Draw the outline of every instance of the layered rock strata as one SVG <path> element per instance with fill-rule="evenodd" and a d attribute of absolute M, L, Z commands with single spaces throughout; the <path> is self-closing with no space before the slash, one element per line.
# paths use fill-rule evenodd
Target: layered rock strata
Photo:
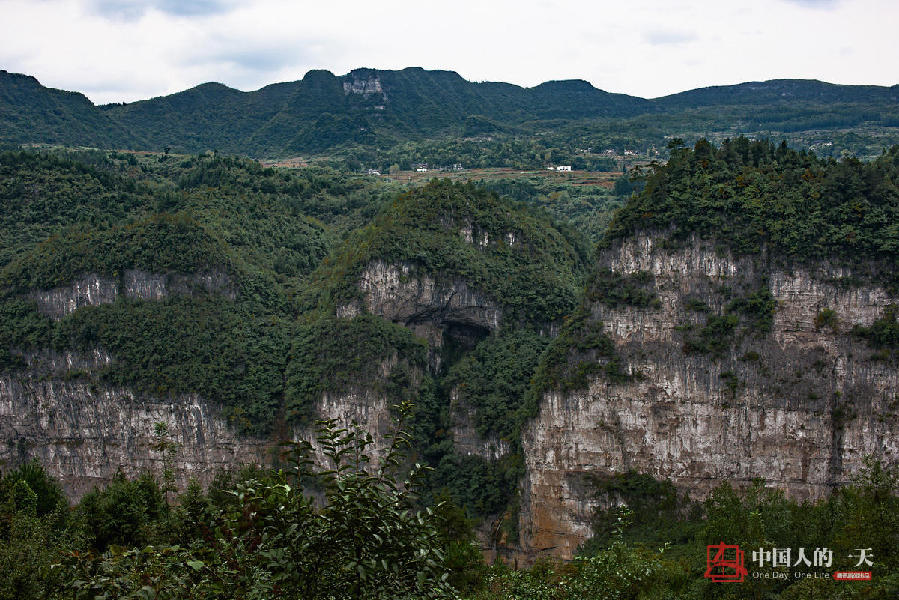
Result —
<path fill-rule="evenodd" d="M 659 302 L 645 308 L 592 305 L 592 319 L 601 322 L 633 377 L 625 383 L 612 383 L 600 375 L 590 380 L 589 388 L 567 393 L 552 390 L 543 395 L 537 418 L 527 426 L 522 438 L 527 470 L 522 486 L 521 551 L 528 560 L 544 554 L 568 559 L 591 534 L 590 517 L 600 501 L 589 483 L 590 477 L 632 470 L 670 480 L 694 498 L 702 498 L 724 480 L 742 486 L 757 478 L 799 500 L 820 498 L 835 486 L 849 482 L 869 454 L 891 463 L 899 460 L 899 370 L 894 363 L 872 359 L 873 349 L 848 331 L 855 325 L 869 326 L 895 298 L 876 285 L 849 285 L 851 271 L 826 265 L 789 269 L 763 257 L 736 258 L 694 238 L 678 249 L 666 248 L 659 238 L 641 236 L 616 245 L 599 260 L 617 273 L 650 275 Z M 700 329 L 710 314 L 720 314 L 738 290 L 768 288 L 777 302 L 769 332 L 738 330 L 723 357 L 685 351 L 685 338 Z M 815 319 L 826 309 L 836 315 L 825 325 Z M 705 303 L 707 313 L 695 311 L 699 303 Z"/>

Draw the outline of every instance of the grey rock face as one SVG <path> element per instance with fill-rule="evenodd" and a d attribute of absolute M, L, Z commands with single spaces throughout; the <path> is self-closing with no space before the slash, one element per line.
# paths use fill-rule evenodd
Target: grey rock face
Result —
<path fill-rule="evenodd" d="M 356 76 L 351 80 L 343 81 L 343 88 L 345 95 L 353 94 L 357 95 L 361 95 L 366 98 L 375 94 L 381 100 L 386 102 L 388 98 L 382 86 L 380 79 L 375 76 L 361 77 Z"/>
<path fill-rule="evenodd" d="M 112 357 L 98 349 L 88 354 L 43 352 L 26 355 L 29 365 L 26 371 L 0 376 L 0 460 L 5 469 L 36 458 L 60 482 L 69 497 L 76 500 L 93 488 L 109 482 L 119 472 L 132 477 L 146 471 L 160 476 L 164 467 L 162 453 L 153 448 L 155 423 L 166 423 L 170 440 L 178 445 L 172 462 L 178 488 L 183 489 L 192 478 L 207 485 L 219 471 L 249 464 L 269 465 L 280 448 L 279 442 L 305 440 L 313 444 L 313 458 L 321 465 L 328 464 L 314 428 L 293 428 L 262 438 L 239 434 L 216 405 L 193 393 L 163 398 L 136 394 L 128 388 L 102 385 L 71 375 L 75 371 L 86 374 L 113 361 Z M 318 418 L 333 419 L 338 427 L 358 426 L 373 438 L 370 455 L 374 460 L 382 456 L 394 426 L 386 395 L 363 385 L 345 393 L 325 393 L 315 407 Z M 385 361 L 381 368 L 387 378 L 396 361 Z"/>
<path fill-rule="evenodd" d="M 205 484 L 210 482 L 218 469 L 243 464 L 267 464 L 272 444 L 267 440 L 239 436 L 216 408 L 195 395 L 182 395 L 165 399 L 138 396 L 126 388 L 101 386 L 85 381 L 63 379 L 43 370 L 48 367 L 69 365 L 100 366 L 111 359 L 99 350 L 92 356 L 43 356 L 32 361 L 33 372 L 0 376 L 0 436 L 5 442 L 0 448 L 0 462 L 11 466 L 35 458 L 53 475 L 59 478 L 67 494 L 76 499 L 100 484 L 108 482 L 119 472 L 132 477 L 146 470 L 161 475 L 164 456 L 152 448 L 154 425 L 159 422 L 166 423 L 172 441 L 179 444 L 174 463 L 177 484 L 183 488 L 192 477 Z"/>
<path fill-rule="evenodd" d="M 500 327 L 503 315 L 501 306 L 479 290 L 471 288 L 465 280 L 459 277 L 439 278 L 423 272 L 412 264 L 389 264 L 383 261 L 373 261 L 361 274 L 358 285 L 363 296 L 362 303 L 356 301 L 337 307 L 336 316 L 349 319 L 364 310 L 411 329 L 416 335 L 427 340 L 431 351 L 430 360 L 432 369 L 436 371 L 440 365 L 439 351 L 448 332 L 468 344 Z"/>
<path fill-rule="evenodd" d="M 233 300 L 237 293 L 227 273 L 221 270 L 195 274 L 155 274 L 137 270 L 127 270 L 118 278 L 101 276 L 94 274 L 85 274 L 70 285 L 34 292 L 29 296 L 37 302 L 39 311 L 55 319 L 61 319 L 82 307 L 113 303 L 119 295 L 131 299 L 160 300 L 170 295 L 182 295 L 191 296 L 202 293 L 217 293 Z"/>
<path fill-rule="evenodd" d="M 454 323 L 494 330 L 499 327 L 502 317 L 501 307 L 478 290 L 471 289 L 463 279 L 457 278 L 447 281 L 438 281 L 429 274 L 418 272 L 414 266 L 408 264 L 394 265 L 375 260 L 362 274 L 359 284 L 365 296 L 365 301 L 369 311 L 392 321 L 408 324 L 431 322 L 437 325 Z"/>
<path fill-rule="evenodd" d="M 620 385 L 596 377 L 588 389 L 566 394 L 551 392 L 543 396 L 538 415 L 522 435 L 526 464 L 520 524 L 523 554 L 530 559 L 543 553 L 567 558 L 591 535 L 590 516 L 597 503 L 584 476 L 632 470 L 671 480 L 695 498 L 702 498 L 725 479 L 741 486 L 758 477 L 798 499 L 816 499 L 852 477 L 869 453 L 889 462 L 899 461 L 899 372 L 895 365 L 868 359 L 872 352 L 865 343 L 847 334 L 853 324 L 868 325 L 882 315 L 884 306 L 897 300 L 877 286 L 841 287 L 838 280 L 851 274 L 822 264 L 816 270 L 771 268 L 766 281 L 753 261 L 720 254 L 695 239 L 679 250 L 661 249 L 653 238 L 638 237 L 608 251 L 601 259 L 614 270 L 625 273 L 648 272 L 653 275 L 660 308 L 610 308 L 597 303 L 592 310 L 630 367 L 643 377 Z M 771 333 L 739 337 L 723 358 L 684 353 L 682 326 L 700 323 L 703 318 L 686 308 L 688 298 L 710 299 L 712 311 L 722 310 L 713 290 L 739 284 L 767 285 L 777 302 Z M 815 328 L 814 318 L 824 307 L 836 311 L 838 326 Z"/>

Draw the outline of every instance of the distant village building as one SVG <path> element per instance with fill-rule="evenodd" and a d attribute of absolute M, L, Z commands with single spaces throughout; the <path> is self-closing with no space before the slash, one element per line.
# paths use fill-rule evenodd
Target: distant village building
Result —
<path fill-rule="evenodd" d="M 379 170 L 370 168 L 369 170 L 368 168 L 367 174 L 371 176 L 380 176 L 381 174 Z"/>
<path fill-rule="evenodd" d="M 428 170 L 428 165 L 425 163 L 420 163 L 415 165 L 415 171 L 418 172 L 427 172 Z"/>
<path fill-rule="evenodd" d="M 560 165 L 556 167 L 556 171 L 561 172 L 570 172 L 572 169 L 571 165 Z"/>

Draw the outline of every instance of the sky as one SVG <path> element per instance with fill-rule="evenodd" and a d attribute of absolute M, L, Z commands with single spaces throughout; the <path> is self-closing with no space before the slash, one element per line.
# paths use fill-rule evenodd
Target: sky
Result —
<path fill-rule="evenodd" d="M 601 89 L 652 98 L 698 87 L 780 78 L 813 78 L 835 83 L 891 85 L 899 83 L 899 3 L 895 0 L 826 0 L 682 1 L 616 0 L 531 2 L 499 0 L 456 1 L 333 0 L 0 0 L 0 69 L 34 75 L 46 86 L 83 92 L 96 104 L 137 100 L 176 92 L 213 80 L 248 92 L 274 82 L 299 80 L 309 69 L 327 69 L 340 76 L 357 67 L 397 69 L 409 66 L 453 70 L 471 81 L 504 81 L 528 87 L 550 80 L 582 78 Z"/>

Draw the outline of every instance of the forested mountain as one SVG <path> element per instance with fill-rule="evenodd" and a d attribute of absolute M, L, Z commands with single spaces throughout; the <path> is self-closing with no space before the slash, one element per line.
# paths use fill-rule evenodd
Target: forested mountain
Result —
<path fill-rule="evenodd" d="M 848 555 L 861 544 L 872 549 L 874 580 L 856 598 L 896 597 L 899 508 L 897 260 L 899 253 L 899 147 L 870 162 L 825 159 L 781 144 L 739 138 L 720 144 L 671 145 L 668 163 L 653 165 L 631 196 L 586 209 L 576 194 L 515 180 L 481 185 L 437 180 L 412 186 L 318 168 L 272 169 L 246 158 L 200 155 L 19 151 L 0 154 L 0 379 L 0 593 L 12 598 L 124 596 L 135 592 L 154 597 L 590 598 L 600 590 L 619 597 L 744 598 L 759 593 L 774 599 L 836 597 L 847 585 L 828 578 L 771 578 L 724 585 L 704 579 L 707 545 L 726 540 L 747 548 L 832 548 L 835 569 L 852 568 Z M 575 560 L 518 572 L 484 565 L 480 551 L 528 565 L 538 558 Z M 234 96 L 210 86 L 199 94 Z"/>
<path fill-rule="evenodd" d="M 734 85 L 714 86 L 687 91 L 659 98 L 655 101 L 667 110 L 705 106 L 755 105 L 786 104 L 799 102 L 828 104 L 841 103 L 862 103 L 892 105 L 899 103 L 899 84 L 890 87 L 867 85 L 840 85 L 814 80 L 775 79 L 762 82 L 747 82 Z"/>
<path fill-rule="evenodd" d="M 840 86 L 815 81 L 777 80 L 700 89 L 651 100 L 604 92 L 579 79 L 529 87 L 465 80 L 451 71 L 310 71 L 302 79 L 244 92 L 216 83 L 130 104 L 95 106 L 82 94 L 45 88 L 35 78 L 0 71 L 0 144 L 14 149 L 0 154 L 0 507 L 0 599 L 53 597 L 478 598 L 640 598 L 875 598 L 899 596 L 899 145 L 898 87 Z M 835 568 L 852 568 L 847 556 L 861 544 L 875 555 L 873 583 L 848 594 L 829 578 L 779 578 L 719 586 L 705 578 L 706 545 L 726 540 L 750 548 L 832 548 Z M 441 173 L 438 180 L 356 175 L 367 167 L 407 171 L 420 163 L 515 170 Z M 577 170 L 616 170 L 642 164 L 626 174 L 547 175 L 546 165 L 571 164 Z M 314 157 L 305 168 L 267 168 L 251 157 Z M 538 567 L 528 571 L 486 566 L 484 557 Z"/>
<path fill-rule="evenodd" d="M 86 145 L 102 147 L 128 147 L 142 144 L 142 140 L 110 120 L 82 94 L 43 87 L 34 77 L 0 71 L 0 143 L 26 143 L 39 142 L 63 145 Z"/>
<path fill-rule="evenodd" d="M 585 82 L 550 82 L 529 90 L 508 84 L 467 82 L 454 72 L 411 68 L 400 71 L 357 69 L 340 78 L 327 71 L 310 71 L 299 81 L 271 85 L 254 92 L 241 92 L 213 82 L 168 96 L 122 105 L 91 106 L 81 94 L 68 94 L 34 85 L 22 92 L 2 96 L 10 119 L 5 141 L 83 143 L 107 147 L 116 144 L 137 149 L 159 149 L 167 146 L 188 151 L 215 149 L 229 153 L 262 154 L 320 151 L 345 143 L 388 143 L 455 132 L 463 126 L 469 135 L 482 134 L 534 120 L 634 115 L 646 109 L 647 100 L 597 90 Z M 22 104 L 34 107 L 30 122 L 48 121 L 46 127 L 33 131 L 22 122 L 12 122 L 12 116 Z M 5 88 L 21 87 L 22 76 L 4 73 L 0 83 Z M 131 133 L 127 139 L 111 138 L 110 132 L 123 128 Z M 52 106 L 41 95 L 57 99 Z M 91 113 L 88 120 L 83 119 L 85 109 Z"/>
<path fill-rule="evenodd" d="M 896 87 L 846 86 L 806 80 L 779 80 L 700 89 L 651 100 L 604 92 L 581 80 L 550 81 L 529 89 L 505 83 L 468 82 L 454 72 L 409 68 L 397 71 L 357 69 L 341 77 L 320 69 L 308 72 L 301 80 L 270 85 L 251 92 L 242 92 L 217 83 L 207 83 L 176 94 L 131 103 L 94 106 L 82 95 L 44 88 L 32 77 L 0 72 L 0 142 L 8 144 L 44 143 L 147 150 L 205 151 L 210 150 L 258 157 L 330 153 L 336 149 L 361 148 L 384 150 L 405 142 L 454 137 L 478 138 L 541 137 L 571 122 L 582 128 L 609 123 L 637 149 L 660 143 L 632 118 L 641 116 L 682 119 L 688 132 L 709 134 L 707 115 L 690 112 L 700 108 L 727 107 L 729 122 L 746 122 L 743 134 L 835 128 L 866 123 L 880 129 L 899 125 Z M 785 124 L 781 110 L 790 108 L 792 121 Z M 569 132 L 560 145 L 571 143 L 579 137 Z M 834 115 L 833 103 L 840 103 L 839 116 Z"/>

